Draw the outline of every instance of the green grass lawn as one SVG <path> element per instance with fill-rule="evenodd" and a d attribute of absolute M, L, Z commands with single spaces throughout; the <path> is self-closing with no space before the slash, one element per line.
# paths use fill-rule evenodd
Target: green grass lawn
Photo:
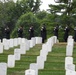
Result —
<path fill-rule="evenodd" d="M 55 44 L 52 49 L 52 52 L 49 52 L 47 58 L 47 62 L 46 60 L 44 69 L 40 70 L 39 69 L 39 74 L 37 75 L 65 75 L 65 68 L 64 70 L 65 64 L 66 50 L 66 45 L 68 44 L 64 43 L 58 43 L 60 44 Z M 74 48 L 73 56 L 74 60 L 74 64 L 76 64 L 76 45 L 75 43 Z"/>
<path fill-rule="evenodd" d="M 64 64 L 65 64 L 66 50 L 66 45 L 68 44 L 64 43 L 57 43 L 59 44 L 55 44 L 52 49 L 52 52 L 49 52 L 47 57 L 47 61 L 45 63 L 44 69 L 40 70 L 39 71 L 38 75 L 65 75 Z M 32 48 L 28 51 L 27 50 L 26 54 L 21 55 L 21 60 L 17 60 L 15 63 L 15 67 L 13 68 L 8 68 L 7 71 L 7 75 L 26 75 L 24 73 L 26 69 L 30 69 L 29 68 L 30 63 L 35 63 L 38 55 L 40 54 L 40 51 L 42 47 L 41 43 L 40 45 L 37 45 Z M 14 53 L 14 49 L 17 48 L 19 48 L 19 46 L 17 47 L 12 48 L 7 51 L 3 50 L 5 51 L 1 54 L 0 55 L 0 62 L 7 62 L 7 57 L 9 54 L 13 54 Z M 76 43 L 74 46 L 73 56 L 74 60 L 74 64 L 76 64 Z"/>
<path fill-rule="evenodd" d="M 45 66 L 43 70 L 39 70 L 39 75 L 65 75 L 64 65 L 65 57 L 66 44 L 55 44 L 52 49 L 52 52 L 49 52 L 47 57 L 47 61 L 45 62 Z"/>

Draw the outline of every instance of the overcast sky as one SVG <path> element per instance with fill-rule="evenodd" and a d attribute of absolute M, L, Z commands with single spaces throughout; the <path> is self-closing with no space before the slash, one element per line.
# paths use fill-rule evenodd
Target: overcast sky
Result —
<path fill-rule="evenodd" d="M 49 8 L 48 5 L 49 4 L 55 4 L 54 0 L 40 0 L 43 2 L 41 6 L 40 7 L 41 10 L 45 10 Z M 17 0 L 13 0 L 15 1 Z"/>
<path fill-rule="evenodd" d="M 43 2 L 41 6 L 40 7 L 41 10 L 45 9 L 43 10 L 45 10 L 49 8 L 48 5 L 49 4 L 55 4 L 54 0 L 40 0 Z"/>

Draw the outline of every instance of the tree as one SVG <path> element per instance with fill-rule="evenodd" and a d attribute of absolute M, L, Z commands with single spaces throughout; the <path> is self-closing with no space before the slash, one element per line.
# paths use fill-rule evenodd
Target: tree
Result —
<path fill-rule="evenodd" d="M 49 10 L 51 14 L 57 15 L 56 14 L 61 14 L 57 16 L 59 17 L 55 17 L 58 18 L 60 18 L 59 23 L 60 21 L 61 25 L 66 25 L 66 24 L 70 26 L 73 25 L 75 25 L 76 21 L 75 23 L 76 10 L 76 6 L 75 8 L 76 4 L 76 0 L 73 0 L 73 2 L 69 2 L 69 0 L 58 0 L 60 1 L 56 4 L 58 5 L 54 5 L 50 4 L 49 7 L 52 9 Z"/>
<path fill-rule="evenodd" d="M 38 0 L 17 0 L 16 4 L 13 0 L 5 0 L 3 1 L 4 0 L 0 1 L 0 27 L 1 37 L 3 35 L 3 31 L 2 31 L 7 24 L 10 28 L 11 29 L 11 33 L 14 28 L 16 23 L 20 16 L 28 12 L 33 12 L 34 14 L 39 11 L 40 2 L 42 1 Z"/>
<path fill-rule="evenodd" d="M 53 4 L 50 4 L 49 7 L 51 8 L 48 10 L 52 15 L 54 15 L 54 17 L 53 20 L 56 25 L 56 23 L 59 24 L 60 26 L 62 26 L 62 29 L 59 30 L 59 39 L 60 41 L 63 41 L 63 35 L 64 35 L 64 31 L 63 31 L 65 26 L 66 26 L 66 23 L 70 27 L 71 30 L 70 30 L 70 34 L 69 35 L 73 35 L 74 31 L 73 29 L 74 29 L 74 27 L 76 26 L 76 21 L 75 20 L 76 20 L 76 0 L 73 0 L 73 1 L 72 0 L 57 0 L 58 2 L 54 5 Z M 56 0 L 55 0 L 56 1 Z M 72 2 L 71 1 L 72 1 Z"/>
<path fill-rule="evenodd" d="M 9 22 L 11 24 L 10 26 L 12 27 L 11 25 L 12 25 L 12 21 L 11 21 L 11 15 L 13 15 L 11 14 L 13 12 L 11 10 L 13 6 L 14 9 L 15 3 L 12 0 L 7 0 L 7 1 L 5 0 L 4 1 L 0 1 L 0 27 L 1 27 L 1 30 L 0 31 L 3 30 L 6 25 L 9 25 Z M 12 12 L 9 12 L 9 10 Z M 3 32 L 2 32 L 2 35 L 3 35 Z M 10 22 L 11 22 L 11 23 Z"/>
<path fill-rule="evenodd" d="M 39 36 L 40 29 L 40 25 L 35 15 L 31 12 L 24 14 L 18 19 L 18 20 L 16 24 L 15 28 L 12 33 L 11 36 L 13 37 L 17 37 L 17 31 L 19 26 L 23 26 L 24 32 L 25 33 L 23 33 L 25 38 L 28 38 L 29 34 L 28 31 L 30 26 L 33 25 L 35 30 L 35 36 Z"/>
<path fill-rule="evenodd" d="M 27 12 L 31 12 L 35 13 L 39 11 L 39 7 L 41 4 L 41 0 L 17 0 L 16 5 L 16 12 L 20 14 L 18 15 L 25 14 Z M 18 10 L 17 11 L 17 9 L 18 9 Z"/>
<path fill-rule="evenodd" d="M 38 11 L 40 12 L 36 13 L 36 17 L 41 20 L 45 18 L 47 16 L 47 12 L 43 10 L 44 11 Z"/>

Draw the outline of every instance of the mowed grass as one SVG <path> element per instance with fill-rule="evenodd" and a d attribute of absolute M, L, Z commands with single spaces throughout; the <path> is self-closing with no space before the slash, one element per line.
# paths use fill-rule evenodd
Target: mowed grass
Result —
<path fill-rule="evenodd" d="M 65 71 L 64 67 L 66 54 L 66 47 L 67 43 L 57 43 L 59 44 L 55 44 L 52 49 L 52 52 L 49 52 L 47 57 L 47 61 L 45 63 L 44 69 L 40 70 L 39 69 L 38 75 L 65 75 Z M 38 55 L 40 54 L 40 51 L 42 47 L 41 43 L 40 45 L 37 45 L 29 50 L 30 51 L 25 52 L 27 53 L 23 55 L 21 55 L 21 60 L 15 62 L 15 67 L 13 68 L 8 68 L 7 71 L 8 69 L 7 75 L 26 75 L 24 73 L 26 69 L 30 69 L 29 68 L 30 63 L 35 63 Z M 11 49 L 7 51 L 3 50 L 5 51 L 1 54 L 0 55 L 0 62 L 7 62 L 7 57 L 9 54 L 13 54 L 14 53 L 14 49 L 16 48 L 20 48 L 18 47 L 20 46 L 12 48 Z M 73 56 L 72 56 L 74 60 L 74 64 L 76 64 L 76 44 L 74 44 L 74 50 L 73 48 L 74 52 L 73 50 Z"/>
<path fill-rule="evenodd" d="M 43 70 L 39 70 L 39 75 L 65 75 L 64 66 L 64 62 L 66 54 L 65 56 L 66 51 L 65 53 L 66 49 L 66 42 L 65 44 L 61 43 L 63 44 L 58 43 L 60 44 L 55 44 L 52 49 L 52 52 L 49 52 L 47 57 L 47 61 L 45 63 L 44 69 Z"/>
<path fill-rule="evenodd" d="M 66 47 L 67 43 L 57 43 L 59 44 L 55 44 L 52 49 L 52 52 L 49 52 L 47 57 L 47 61 L 45 63 L 44 69 L 40 70 L 39 69 L 39 74 L 37 75 L 65 75 L 65 68 L 64 70 L 65 64 L 66 51 Z M 73 50 L 73 56 L 72 56 L 74 60 L 74 64 L 76 64 L 76 44 L 74 44 L 74 50 L 73 48 L 74 52 Z"/>

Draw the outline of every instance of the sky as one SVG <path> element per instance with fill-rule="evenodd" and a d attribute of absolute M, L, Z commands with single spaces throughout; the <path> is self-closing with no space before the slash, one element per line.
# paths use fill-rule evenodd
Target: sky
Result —
<path fill-rule="evenodd" d="M 49 8 L 48 5 L 49 4 L 55 4 L 54 0 L 40 0 L 43 2 L 41 6 L 40 7 L 41 10 L 47 10 Z"/>
<path fill-rule="evenodd" d="M 54 0 L 40 0 L 42 1 L 42 5 L 40 6 L 40 10 L 45 10 L 49 9 L 48 4 L 55 4 Z M 17 0 L 13 0 L 15 1 Z"/>

